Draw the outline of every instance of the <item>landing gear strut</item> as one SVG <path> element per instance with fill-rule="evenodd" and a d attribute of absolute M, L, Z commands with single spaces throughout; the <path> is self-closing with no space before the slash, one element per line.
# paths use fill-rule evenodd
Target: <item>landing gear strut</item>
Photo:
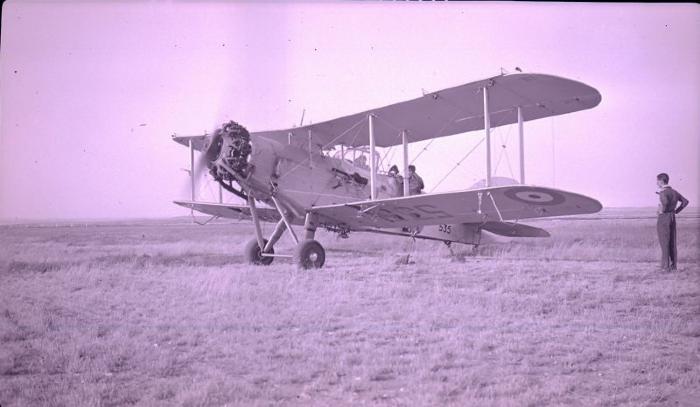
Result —
<path fill-rule="evenodd" d="M 252 218 L 255 228 L 255 239 L 251 240 L 246 246 L 244 254 L 247 262 L 256 265 L 270 265 L 275 257 L 291 257 L 300 269 L 319 269 L 325 264 L 325 251 L 322 245 L 314 239 L 317 227 L 316 215 L 310 213 L 306 214 L 304 226 L 304 235 L 302 241 L 298 238 L 291 226 L 291 220 L 285 209 L 275 197 L 271 197 L 281 218 L 278 222 L 269 240 L 263 238 L 260 220 L 257 216 L 255 198 L 248 194 L 248 201 Z M 296 246 L 293 255 L 274 254 L 274 246 L 286 229 Z"/>

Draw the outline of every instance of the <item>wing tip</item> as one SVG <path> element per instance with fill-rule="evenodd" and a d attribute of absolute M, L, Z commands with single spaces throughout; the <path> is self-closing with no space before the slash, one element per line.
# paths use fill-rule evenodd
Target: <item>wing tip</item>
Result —
<path fill-rule="evenodd" d="M 177 205 L 185 207 L 190 208 L 194 205 L 194 202 L 190 201 L 174 200 L 172 202 Z"/>

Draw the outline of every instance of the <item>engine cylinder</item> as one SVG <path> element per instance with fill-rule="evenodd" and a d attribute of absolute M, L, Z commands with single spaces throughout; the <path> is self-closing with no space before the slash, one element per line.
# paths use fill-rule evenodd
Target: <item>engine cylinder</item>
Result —
<path fill-rule="evenodd" d="M 252 149 L 249 132 L 242 126 L 234 121 L 230 121 L 217 130 L 212 140 L 211 156 L 211 170 L 215 178 L 227 180 L 234 180 L 234 177 L 227 171 L 220 168 L 218 164 L 223 164 L 229 168 L 239 176 L 245 179 L 250 173 L 250 169 L 249 160 Z"/>

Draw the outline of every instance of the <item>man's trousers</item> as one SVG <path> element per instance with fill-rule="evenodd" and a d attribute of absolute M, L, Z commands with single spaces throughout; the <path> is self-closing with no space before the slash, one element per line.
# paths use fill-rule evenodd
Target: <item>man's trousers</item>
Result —
<path fill-rule="evenodd" d="M 677 265 L 676 227 L 675 213 L 662 213 L 658 215 L 657 224 L 657 231 L 662 253 L 661 266 L 664 269 L 675 269 Z"/>

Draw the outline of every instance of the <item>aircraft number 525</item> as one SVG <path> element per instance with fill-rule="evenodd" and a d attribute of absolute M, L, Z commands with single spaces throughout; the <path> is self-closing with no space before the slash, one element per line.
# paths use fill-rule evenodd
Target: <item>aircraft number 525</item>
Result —
<path fill-rule="evenodd" d="M 444 224 L 440 224 L 439 227 L 439 231 L 448 234 L 452 233 L 451 232 L 451 226 L 453 225 Z"/>

